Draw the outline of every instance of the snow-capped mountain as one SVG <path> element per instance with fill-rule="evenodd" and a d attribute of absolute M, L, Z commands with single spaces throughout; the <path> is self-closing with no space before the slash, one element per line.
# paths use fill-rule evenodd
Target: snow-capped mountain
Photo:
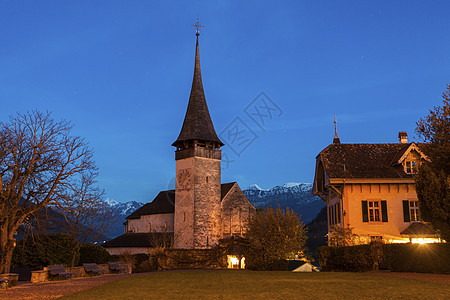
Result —
<path fill-rule="evenodd" d="M 114 238 L 124 233 L 124 227 L 123 223 L 125 222 L 125 218 L 136 210 L 144 205 L 144 203 L 133 201 L 125 202 L 123 203 L 110 198 L 107 198 L 103 201 L 113 208 L 114 214 L 114 221 L 110 231 L 107 235 L 111 238 Z"/>
<path fill-rule="evenodd" d="M 299 214 L 304 224 L 311 222 L 325 205 L 320 198 L 311 195 L 312 184 L 308 183 L 303 183 L 289 182 L 281 186 L 276 186 L 269 189 L 263 189 L 255 183 L 243 191 L 252 204 L 258 207 L 266 207 L 271 206 L 276 208 L 279 204 L 281 208 L 289 207 Z M 114 224 L 108 236 L 112 238 L 116 237 L 124 233 L 124 228 L 123 224 L 126 217 L 145 204 L 140 202 L 133 201 L 125 202 L 120 202 L 110 198 L 105 198 L 104 202 L 113 207 L 115 218 Z"/>
<path fill-rule="evenodd" d="M 313 196 L 311 192 L 312 188 L 312 183 L 304 183 L 288 182 L 281 186 L 276 186 L 269 189 L 264 189 L 255 184 L 244 190 L 243 191 L 252 204 L 258 207 L 263 207 L 265 208 L 271 206 L 276 208 L 279 204 L 281 208 L 289 207 L 302 216 L 300 217 L 305 225 L 313 220 L 325 204 L 320 198 Z"/>

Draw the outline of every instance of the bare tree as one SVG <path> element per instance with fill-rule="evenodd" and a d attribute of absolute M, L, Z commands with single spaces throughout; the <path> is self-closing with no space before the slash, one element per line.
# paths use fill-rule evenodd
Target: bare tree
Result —
<path fill-rule="evenodd" d="M 77 243 L 84 243 L 96 241 L 101 236 L 107 234 L 114 220 L 115 222 L 113 208 L 102 200 L 103 191 L 95 186 L 95 178 L 98 174 L 94 172 L 80 173 L 78 180 L 65 190 L 64 194 L 60 196 L 58 207 L 64 217 L 64 220 L 54 220 L 56 226 L 55 230 L 69 234 L 73 237 L 74 246 L 72 249 L 72 261 L 71 265 L 74 266 L 76 257 L 78 252 Z"/>
<path fill-rule="evenodd" d="M 35 213 L 51 204 L 58 204 L 67 191 L 75 187 L 77 179 L 83 174 L 95 172 L 96 168 L 93 158 L 93 151 L 82 138 L 70 135 L 72 127 L 71 123 L 67 121 L 55 121 L 49 112 L 45 113 L 34 111 L 23 114 L 19 113 L 10 117 L 9 122 L 0 122 L 0 249 L 2 254 L 0 264 L 0 273 L 8 273 L 10 269 L 12 254 L 16 245 L 15 234 L 20 226 Z"/>

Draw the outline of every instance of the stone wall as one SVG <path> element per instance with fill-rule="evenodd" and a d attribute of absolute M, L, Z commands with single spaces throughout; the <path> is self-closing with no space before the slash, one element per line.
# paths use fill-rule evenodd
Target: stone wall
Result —
<path fill-rule="evenodd" d="M 148 247 L 105 247 L 107 248 L 103 248 L 111 255 L 126 255 L 143 254 L 147 254 L 150 252 L 150 248 Z"/>
<path fill-rule="evenodd" d="M 188 158 L 180 159 L 176 161 L 176 194 L 174 224 L 174 248 L 183 249 L 205 249 L 213 247 L 217 245 L 222 233 L 220 199 L 221 197 L 221 180 L 220 159 L 197 157 L 190 157 Z"/>
<path fill-rule="evenodd" d="M 220 205 L 221 199 L 221 177 L 220 160 L 196 157 L 195 168 L 195 190 L 194 221 L 194 249 L 207 249 L 218 245 L 222 230 L 221 217 L 221 209 Z"/>
<path fill-rule="evenodd" d="M 174 220 L 174 248 L 190 249 L 193 248 L 194 242 L 193 243 L 194 229 L 194 192 L 192 187 L 193 185 L 193 174 L 195 159 L 192 157 L 179 160 L 176 161 L 176 183 L 175 181 L 176 189 L 175 197 Z M 181 180 L 180 176 L 181 173 L 187 174 L 185 179 L 182 186 L 179 181 Z"/>
<path fill-rule="evenodd" d="M 128 219 L 128 230 L 132 232 L 138 233 L 153 232 L 174 232 L 174 213 L 167 213 L 163 214 L 142 215 L 139 219 Z"/>
<path fill-rule="evenodd" d="M 52 280 L 57 280 L 61 279 L 57 276 L 51 276 L 49 272 L 49 268 L 45 266 L 43 270 L 33 271 L 31 273 L 31 282 L 33 283 L 44 282 Z M 66 268 L 66 272 L 73 272 L 73 278 L 82 277 L 89 277 L 94 275 L 86 273 L 83 266 L 73 267 Z M 116 274 L 117 272 L 110 270 L 108 264 L 97 264 L 98 268 L 105 270 L 104 274 Z M 125 273 L 132 273 L 132 267 L 130 263 L 126 262 L 119 262 L 120 266 L 125 268 Z"/>
<path fill-rule="evenodd" d="M 221 204 L 223 229 L 222 238 L 234 235 L 242 235 L 246 232 L 249 220 L 256 212 L 256 208 L 251 204 L 242 191 L 236 183 L 223 199 Z"/>

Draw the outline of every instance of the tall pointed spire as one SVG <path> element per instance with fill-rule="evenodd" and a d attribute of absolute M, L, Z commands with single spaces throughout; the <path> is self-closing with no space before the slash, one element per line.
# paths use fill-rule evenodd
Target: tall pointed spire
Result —
<path fill-rule="evenodd" d="M 335 113 L 335 118 L 334 122 L 335 126 L 335 135 L 333 140 L 333 144 L 339 144 L 340 142 L 340 140 L 337 133 L 337 126 L 336 115 Z"/>
<path fill-rule="evenodd" d="M 224 145 L 217 136 L 210 116 L 205 97 L 202 83 L 201 74 L 199 52 L 199 43 L 198 39 L 199 35 L 199 28 L 203 27 L 198 24 L 198 18 L 197 20 L 197 24 L 193 24 L 196 28 L 196 48 L 194 73 L 190 96 L 188 105 L 183 125 L 180 133 L 176 141 L 171 145 L 177 147 L 182 148 L 186 147 L 186 143 L 190 141 L 198 141 L 211 143 L 214 148 L 218 148 Z"/>

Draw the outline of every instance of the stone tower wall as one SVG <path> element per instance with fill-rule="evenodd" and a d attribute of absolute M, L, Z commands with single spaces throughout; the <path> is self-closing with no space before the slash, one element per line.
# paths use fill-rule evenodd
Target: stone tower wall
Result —
<path fill-rule="evenodd" d="M 174 222 L 174 248 L 183 249 L 190 249 L 194 248 L 194 198 L 193 179 L 193 175 L 195 168 L 195 157 L 188 157 L 190 158 L 181 159 L 176 161 L 175 199 Z M 183 170 L 190 170 L 191 175 L 190 182 L 190 188 L 181 188 L 178 179 L 178 174 Z"/>
<path fill-rule="evenodd" d="M 216 245 L 221 237 L 222 228 L 221 221 L 221 180 L 220 159 L 207 158 L 194 156 L 182 159 L 176 160 L 176 186 L 175 203 L 174 226 L 174 248 L 181 249 L 205 249 L 210 248 Z M 182 187 L 178 181 L 180 172 L 189 172 L 190 177 L 188 186 Z"/>
<path fill-rule="evenodd" d="M 222 226 L 221 225 L 221 177 L 220 160 L 200 157 L 195 157 L 195 184 L 194 191 L 195 195 L 194 220 L 194 249 L 206 249 L 218 245 L 218 242 L 221 237 Z"/>

